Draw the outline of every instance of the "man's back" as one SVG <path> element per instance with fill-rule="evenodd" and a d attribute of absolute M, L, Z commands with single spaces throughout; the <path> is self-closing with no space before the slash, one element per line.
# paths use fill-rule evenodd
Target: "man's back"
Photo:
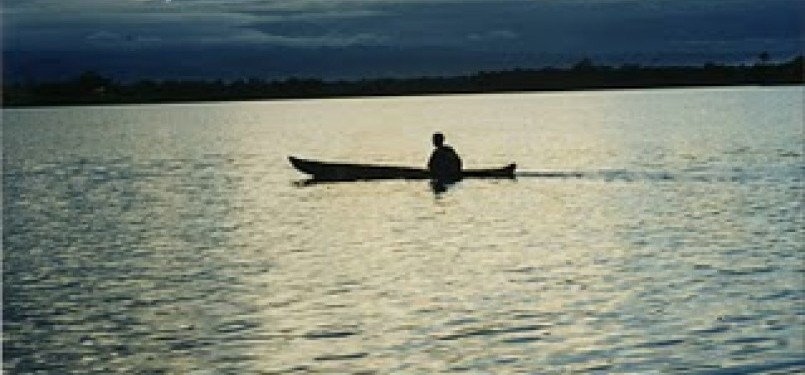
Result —
<path fill-rule="evenodd" d="M 446 145 L 442 145 L 435 148 L 428 162 L 428 168 L 433 178 L 441 182 L 448 183 L 456 182 L 461 179 L 462 161 L 454 149 Z"/>

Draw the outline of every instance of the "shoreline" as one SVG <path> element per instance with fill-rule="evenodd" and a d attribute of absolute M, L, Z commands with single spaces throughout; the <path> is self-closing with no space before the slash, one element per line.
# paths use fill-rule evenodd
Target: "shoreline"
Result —
<path fill-rule="evenodd" d="M 805 66 L 800 56 L 787 62 L 748 66 L 729 66 L 709 64 L 701 67 L 687 66 L 656 67 L 624 66 L 617 68 L 606 66 L 583 65 L 565 69 L 545 68 L 538 70 L 519 69 L 495 72 L 482 72 L 465 76 L 328 81 L 317 79 L 288 78 L 282 81 L 269 81 L 253 78 L 248 80 L 222 81 L 179 81 L 175 80 L 155 81 L 146 80 L 130 83 L 118 83 L 95 72 L 86 72 L 72 80 L 60 82 L 7 84 L 3 86 L 2 108 L 10 108 L 142 104 L 202 103 L 217 102 L 390 97 L 475 94 L 592 91 L 756 86 L 761 87 L 793 86 L 805 84 Z"/>

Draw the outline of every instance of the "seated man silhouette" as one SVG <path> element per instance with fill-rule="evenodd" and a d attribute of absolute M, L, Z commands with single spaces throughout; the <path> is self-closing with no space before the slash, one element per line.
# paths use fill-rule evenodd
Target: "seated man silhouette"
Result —
<path fill-rule="evenodd" d="M 436 132 L 432 138 L 435 149 L 432 153 L 428 163 L 428 167 L 433 181 L 439 184 L 450 184 L 461 180 L 462 176 L 462 161 L 454 149 L 444 143 L 445 138 L 442 133 Z"/>

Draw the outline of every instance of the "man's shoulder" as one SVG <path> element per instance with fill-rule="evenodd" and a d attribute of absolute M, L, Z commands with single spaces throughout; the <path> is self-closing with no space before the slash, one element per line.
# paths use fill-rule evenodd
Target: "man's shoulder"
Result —
<path fill-rule="evenodd" d="M 458 153 L 453 148 L 449 146 L 445 146 L 445 152 L 448 153 L 456 158 L 458 158 Z"/>
<path fill-rule="evenodd" d="M 439 147 L 434 150 L 432 155 L 436 157 L 458 157 L 458 155 L 456 151 L 451 147 L 447 145 L 444 145 Z"/>

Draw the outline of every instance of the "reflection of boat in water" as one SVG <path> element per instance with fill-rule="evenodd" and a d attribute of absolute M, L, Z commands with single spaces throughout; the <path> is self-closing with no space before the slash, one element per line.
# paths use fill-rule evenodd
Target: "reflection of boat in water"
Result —
<path fill-rule="evenodd" d="M 289 161 L 297 170 L 311 175 L 312 179 L 318 181 L 348 181 L 402 179 L 431 179 L 431 174 L 427 169 L 421 168 L 394 166 L 341 163 L 325 162 L 302 159 L 290 156 Z M 462 171 L 462 178 L 506 178 L 511 179 L 515 178 L 515 163 L 504 167 L 487 169 L 470 169 Z"/>

